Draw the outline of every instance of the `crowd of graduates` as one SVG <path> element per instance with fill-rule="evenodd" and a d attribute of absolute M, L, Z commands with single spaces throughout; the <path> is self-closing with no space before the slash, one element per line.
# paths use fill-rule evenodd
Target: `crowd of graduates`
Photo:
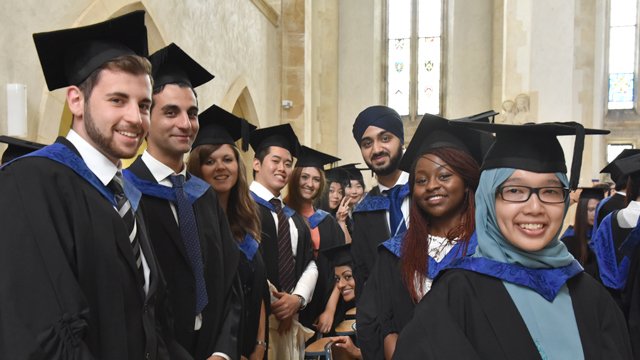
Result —
<path fill-rule="evenodd" d="M 200 106 L 196 89 L 215 77 L 174 43 L 148 55 L 144 12 L 138 11 L 90 26 L 33 35 L 49 90 L 64 88 L 73 120 L 69 134 L 46 146 L 4 136 L 0 140 L 8 144 L 0 171 L 0 359 L 303 359 L 319 343 L 325 357 L 356 359 L 640 359 L 640 151 L 626 150 L 603 169 L 616 182 L 616 188 L 578 188 L 585 135 L 607 135 L 607 130 L 587 129 L 575 122 L 512 125 L 492 123 L 493 111 L 453 120 L 426 113 L 409 143 L 405 144 L 402 119 L 392 108 L 376 105 L 365 108 L 353 122 L 353 136 L 365 164 L 338 164 L 341 159 L 301 145 L 290 124 L 259 128 L 215 105 Z M 557 136 L 575 136 L 570 172 Z M 560 231 L 575 190 L 579 191 L 573 227 Z M 377 184 L 366 192 L 362 171 L 375 173 Z M 120 159 L 133 158 L 144 140 L 147 148 L 124 170 Z M 248 170 L 240 155 L 251 147 L 255 155 Z"/>

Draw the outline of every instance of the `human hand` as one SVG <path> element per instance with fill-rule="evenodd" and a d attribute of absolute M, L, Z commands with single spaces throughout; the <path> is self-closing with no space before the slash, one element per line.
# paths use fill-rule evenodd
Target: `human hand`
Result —
<path fill-rule="evenodd" d="M 350 196 L 345 195 L 340 203 L 336 212 L 336 218 L 338 222 L 345 222 L 350 210 L 350 200 L 351 200 Z"/>
<path fill-rule="evenodd" d="M 350 357 L 357 359 L 362 359 L 362 355 L 360 349 L 357 347 L 355 345 L 349 336 L 336 336 L 329 339 L 334 343 L 333 347 L 334 346 L 344 349 L 348 353 Z"/>
<path fill-rule="evenodd" d="M 319 332 L 324 333 L 328 333 L 331 329 L 333 323 L 333 319 L 334 315 L 331 311 L 326 311 L 326 310 L 322 313 L 321 313 L 314 325 Z"/>
<path fill-rule="evenodd" d="M 284 292 L 280 292 L 274 291 L 273 294 L 278 300 L 272 303 L 271 306 L 272 313 L 275 315 L 277 319 L 281 321 L 285 319 L 289 318 L 299 311 L 300 305 L 300 300 L 298 296 L 294 295 Z"/>

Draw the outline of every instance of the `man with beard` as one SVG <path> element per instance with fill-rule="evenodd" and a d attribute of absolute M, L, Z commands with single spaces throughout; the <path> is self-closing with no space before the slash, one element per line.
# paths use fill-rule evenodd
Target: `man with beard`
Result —
<path fill-rule="evenodd" d="M 383 359 L 382 340 L 375 329 L 377 307 L 374 301 L 359 301 L 367 296 L 366 283 L 370 272 L 376 262 L 378 245 L 393 236 L 406 230 L 409 218 L 409 199 L 408 174 L 398 169 L 403 152 L 404 134 L 402 121 L 397 111 L 385 106 L 371 106 L 360 113 L 353 124 L 353 135 L 360 148 L 363 159 L 367 165 L 376 175 L 378 183 L 353 210 L 353 220 L 354 224 L 351 249 L 354 263 L 353 274 L 358 285 L 356 288 L 357 324 L 373 324 L 367 327 L 374 330 L 370 333 L 358 332 L 358 340 L 365 359 Z"/>
<path fill-rule="evenodd" d="M 164 280 L 146 233 L 145 224 L 137 214 L 140 193 L 122 179 L 120 159 L 133 157 L 148 131 L 151 100 L 150 63 L 146 60 L 147 44 L 144 12 L 139 11 L 87 27 L 35 34 L 34 39 L 49 90 L 67 87 L 66 100 L 73 116 L 72 128 L 66 138 L 59 137 L 54 143 L 0 168 L 0 228 L 3 232 L 0 243 L 0 359 L 94 359 L 185 359 L 191 357 L 171 337 L 166 316 Z"/>
<path fill-rule="evenodd" d="M 177 341 L 197 359 L 238 359 L 238 335 L 242 303 L 237 269 L 239 252 L 233 240 L 227 219 L 210 184 L 187 172 L 184 157 L 190 150 L 199 129 L 198 106 L 195 88 L 214 79 L 212 75 L 176 45 L 172 43 L 150 56 L 154 77 L 153 97 L 146 151 L 125 171 L 125 175 L 142 193 L 142 214 L 149 227 L 149 234 L 161 267 L 165 274 L 173 318 L 173 326 Z"/>

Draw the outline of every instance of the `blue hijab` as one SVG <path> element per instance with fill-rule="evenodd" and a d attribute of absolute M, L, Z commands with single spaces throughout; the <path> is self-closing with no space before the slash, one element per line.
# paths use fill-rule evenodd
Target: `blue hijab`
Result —
<path fill-rule="evenodd" d="M 513 174 L 515 170 L 507 167 L 482 171 L 476 196 L 476 229 L 478 240 L 476 252 L 463 268 L 496 277 L 501 280 L 523 319 L 542 358 L 584 358 L 580 337 L 569 291 L 565 282 L 582 271 L 582 268 L 569 252 L 563 242 L 559 240 L 560 228 L 549 244 L 539 251 L 529 252 L 517 248 L 504 238 L 498 226 L 495 205 L 497 188 Z M 568 186 L 568 179 L 564 173 L 555 173 L 564 186 Z M 567 200 L 563 217 L 567 214 L 568 200 Z"/>

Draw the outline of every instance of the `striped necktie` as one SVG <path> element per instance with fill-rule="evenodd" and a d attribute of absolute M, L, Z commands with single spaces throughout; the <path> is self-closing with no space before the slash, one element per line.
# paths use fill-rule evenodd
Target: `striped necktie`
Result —
<path fill-rule="evenodd" d="M 268 202 L 274 206 L 278 221 L 278 231 L 277 235 L 278 239 L 278 265 L 280 289 L 282 291 L 288 292 L 292 291 L 295 285 L 295 261 L 293 256 L 289 222 L 287 217 L 284 213 L 280 199 L 274 198 Z"/>
<path fill-rule="evenodd" d="M 141 250 L 139 242 L 139 237 L 137 231 L 137 225 L 131 204 L 124 193 L 123 184 L 123 176 L 121 171 L 118 171 L 114 177 L 108 185 L 108 188 L 112 190 L 115 196 L 116 204 L 116 208 L 120 216 L 123 220 L 129 234 L 129 238 L 138 271 L 142 276 L 143 282 L 144 284 L 144 277 L 142 267 Z"/>
<path fill-rule="evenodd" d="M 192 205 L 189 202 L 184 191 L 185 176 L 181 175 L 171 175 L 169 178 L 173 186 L 176 197 L 176 204 L 178 215 L 179 228 L 188 259 L 195 279 L 196 291 L 196 300 L 195 315 L 200 314 L 208 302 L 208 297 L 204 275 L 204 268 L 197 225 Z"/>

